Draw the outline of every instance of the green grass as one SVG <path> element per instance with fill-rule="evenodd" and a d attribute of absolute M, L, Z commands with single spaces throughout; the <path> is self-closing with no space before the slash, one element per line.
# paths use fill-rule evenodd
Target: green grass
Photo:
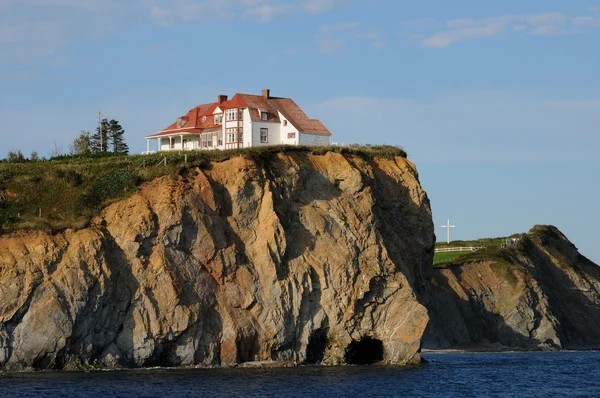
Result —
<path fill-rule="evenodd" d="M 82 156 L 64 156 L 42 161 L 27 161 L 19 163 L 0 162 L 0 232 L 33 228 L 55 231 L 67 228 L 80 228 L 85 226 L 93 215 L 97 214 L 99 209 L 115 200 L 131 195 L 139 185 L 159 177 L 168 176 L 174 179 L 188 174 L 197 168 L 209 168 L 212 162 L 220 162 L 238 156 L 267 161 L 281 152 L 299 152 L 320 155 L 332 152 L 365 158 L 383 158 L 406 157 L 406 153 L 403 149 L 391 146 L 353 147 L 268 146 L 259 148 L 250 148 L 237 150 L 163 153 L 130 156 L 105 154 Z M 166 157 L 166 165 L 161 163 Z"/>
<path fill-rule="evenodd" d="M 447 242 L 436 242 L 436 248 L 457 247 L 479 247 L 483 246 L 488 247 L 500 247 L 504 243 L 505 239 L 504 237 L 499 237 L 497 238 L 481 238 L 481 239 L 465 241 L 461 240 L 453 241 L 448 244 Z"/>
<path fill-rule="evenodd" d="M 471 251 L 462 251 L 458 252 L 451 252 L 435 253 L 434 256 L 434 265 L 439 264 L 451 262 L 468 253 L 471 253 Z"/>

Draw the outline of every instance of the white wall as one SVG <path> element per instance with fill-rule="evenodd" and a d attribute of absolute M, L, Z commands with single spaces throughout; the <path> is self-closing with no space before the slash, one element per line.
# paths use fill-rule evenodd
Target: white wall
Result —
<path fill-rule="evenodd" d="M 250 115 L 249 109 L 245 108 L 243 112 L 243 144 L 244 148 L 251 147 L 253 142 L 253 138 L 252 123 Z"/>
<path fill-rule="evenodd" d="M 316 146 L 327 146 L 331 145 L 331 135 L 316 134 L 303 132 L 300 132 L 299 135 L 300 140 L 299 141 L 299 145 Z"/>
<path fill-rule="evenodd" d="M 300 139 L 299 135 L 299 131 L 288 121 L 287 126 L 284 126 L 285 117 L 279 112 L 280 121 L 281 119 L 280 132 L 280 143 L 286 145 L 298 145 L 299 139 Z M 294 133 L 296 138 L 288 138 L 288 133 Z"/>
<path fill-rule="evenodd" d="M 258 146 L 277 145 L 281 143 L 280 138 L 280 124 L 276 123 L 260 122 L 252 122 L 252 146 Z M 260 143 L 260 128 L 268 128 L 268 143 L 266 144 Z"/>

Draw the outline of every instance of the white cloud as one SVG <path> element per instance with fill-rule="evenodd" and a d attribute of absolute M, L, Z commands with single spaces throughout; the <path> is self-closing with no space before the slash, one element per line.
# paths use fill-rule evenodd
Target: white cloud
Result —
<path fill-rule="evenodd" d="M 281 17 L 297 15 L 304 16 L 330 12 L 349 3 L 354 0 L 127 0 L 0 0 L 0 65 L 48 62 L 54 57 L 59 57 L 63 49 L 74 43 L 102 38 L 131 27 L 132 23 L 139 23 L 145 17 L 164 27 L 183 21 L 223 20 L 237 18 L 250 18 L 265 22 Z"/>
<path fill-rule="evenodd" d="M 153 10 L 150 15 L 156 19 L 159 24 L 164 25 L 172 24 L 178 20 L 186 21 L 220 19 L 229 19 L 239 17 L 248 17 L 257 19 L 263 22 L 267 22 L 280 17 L 307 14 L 319 14 L 329 12 L 350 2 L 352 0 L 297 0 L 293 1 L 275 0 L 169 0 L 153 0 Z"/>
<path fill-rule="evenodd" d="M 493 18 L 479 19 L 462 18 L 449 20 L 443 23 L 446 29 L 440 30 L 441 22 L 436 24 L 429 19 L 409 22 L 401 24 L 405 29 L 410 28 L 413 32 L 407 33 L 408 37 L 418 41 L 423 47 L 432 48 L 444 48 L 463 41 L 493 37 L 507 32 L 526 33 L 539 36 L 548 35 L 561 35 L 576 32 L 578 27 L 589 27 L 600 26 L 600 17 L 588 16 L 570 17 L 562 13 L 553 12 L 530 15 L 507 15 Z M 414 32 L 418 29 L 419 33 Z"/>
<path fill-rule="evenodd" d="M 85 39 L 102 37 L 115 31 L 119 25 L 124 26 L 130 11 L 130 6 L 116 0 L 105 0 L 101 2 L 86 0 L 77 1 L 73 0 L 0 0 L 0 64 L 22 64 L 43 61 L 55 56 L 63 48 L 71 43 Z"/>
<path fill-rule="evenodd" d="M 545 14 L 532 15 L 521 17 L 514 17 L 517 19 L 522 19 L 528 24 L 532 26 L 563 25 L 567 22 L 567 17 L 560 13 L 543 13 Z"/>
<path fill-rule="evenodd" d="M 596 17 L 575 17 L 571 19 L 571 23 L 576 26 L 600 26 L 600 18 Z"/>
<path fill-rule="evenodd" d="M 537 26 L 539 27 L 535 27 L 531 28 L 531 33 L 535 35 L 563 35 L 569 33 L 569 31 L 561 27 L 555 26 Z"/>
<path fill-rule="evenodd" d="M 422 46 L 433 48 L 442 48 L 447 47 L 457 42 L 477 38 L 491 37 L 505 30 L 507 26 L 507 22 L 502 20 L 487 20 L 477 26 L 466 27 L 458 28 L 453 30 L 438 32 L 428 37 L 425 37 L 421 42 Z"/>

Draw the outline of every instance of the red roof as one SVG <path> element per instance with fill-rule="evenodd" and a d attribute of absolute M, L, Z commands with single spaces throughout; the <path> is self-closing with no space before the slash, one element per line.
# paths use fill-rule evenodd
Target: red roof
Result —
<path fill-rule="evenodd" d="M 318 120 L 310 119 L 294 101 L 290 98 L 266 97 L 260 95 L 240 94 L 240 96 L 248 105 L 250 109 L 254 108 L 259 111 L 251 111 L 250 114 L 253 121 L 262 121 L 260 111 L 266 111 L 268 114 L 268 122 L 274 122 L 279 123 L 279 116 L 276 111 L 281 113 L 291 124 L 301 132 L 306 132 L 318 134 L 331 135 L 328 129 Z"/>
<path fill-rule="evenodd" d="M 172 124 L 158 133 L 146 137 L 155 137 L 176 134 L 185 134 L 189 133 L 196 134 L 202 133 L 203 130 L 207 128 L 215 128 L 213 113 L 219 104 L 215 102 L 215 103 L 200 105 L 190 110 L 186 115 L 179 118 Z"/>
<path fill-rule="evenodd" d="M 218 106 L 223 111 L 234 108 L 248 108 L 252 121 L 262 121 L 260 112 L 267 112 L 267 122 L 280 123 L 279 112 L 283 115 L 291 124 L 301 132 L 305 132 L 326 135 L 331 135 L 328 129 L 318 120 L 310 119 L 294 101 L 288 98 L 267 97 L 260 95 L 236 94 L 232 99 L 221 103 L 216 102 L 197 106 L 189 111 L 186 115 L 179 118 L 170 126 L 156 134 L 147 136 L 153 137 L 176 134 L 198 134 L 207 129 L 215 129 L 222 125 L 215 125 L 213 113 Z"/>

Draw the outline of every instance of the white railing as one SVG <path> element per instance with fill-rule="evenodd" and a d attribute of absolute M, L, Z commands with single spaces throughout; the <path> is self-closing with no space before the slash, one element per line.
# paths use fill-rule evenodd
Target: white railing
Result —
<path fill-rule="evenodd" d="M 435 253 L 453 252 L 472 251 L 476 251 L 485 248 L 485 246 L 471 247 L 473 246 L 469 247 L 457 247 L 437 248 L 435 249 Z"/>

